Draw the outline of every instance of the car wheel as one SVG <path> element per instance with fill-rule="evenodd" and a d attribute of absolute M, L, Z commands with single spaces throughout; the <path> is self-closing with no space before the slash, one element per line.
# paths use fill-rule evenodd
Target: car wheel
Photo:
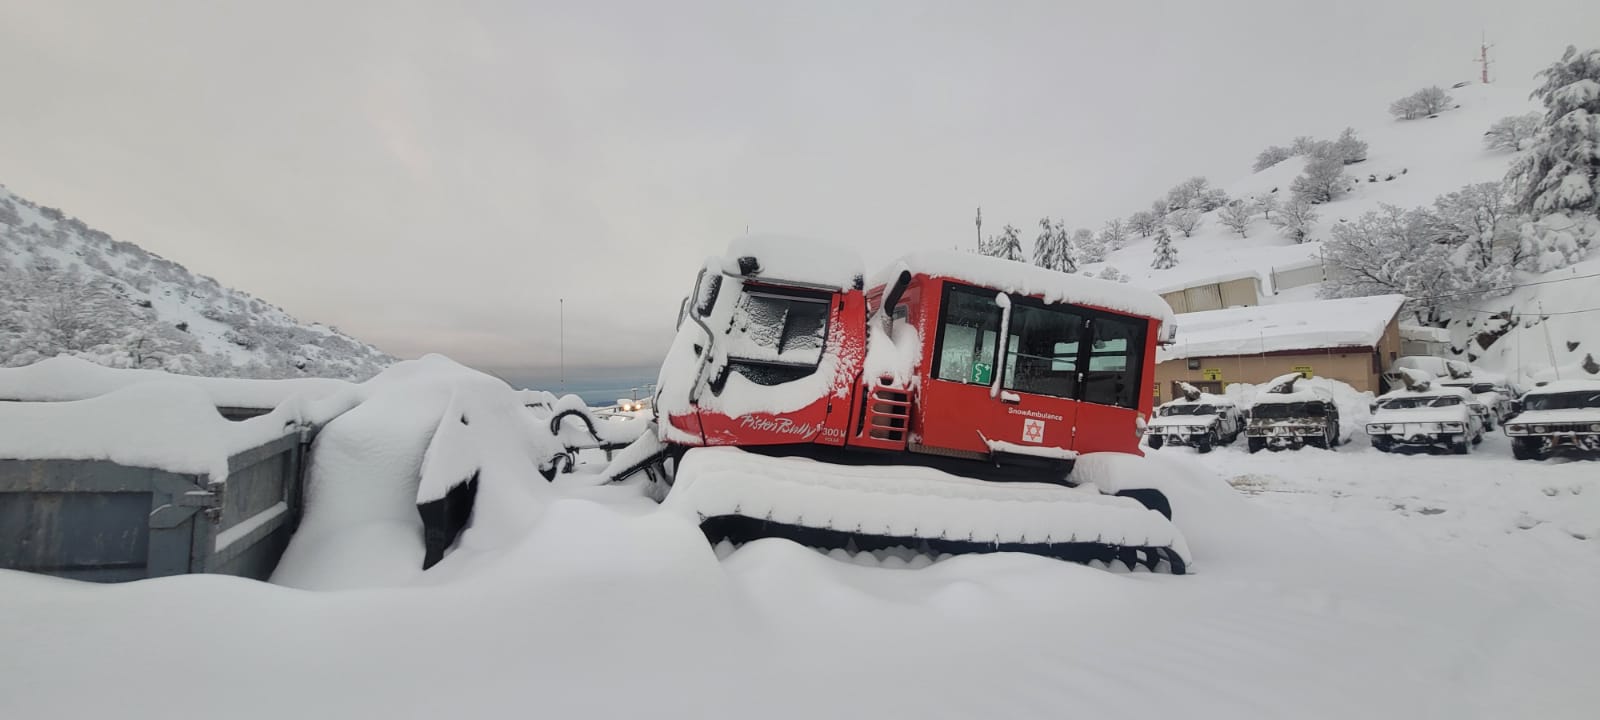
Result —
<path fill-rule="evenodd" d="M 1253 454 L 1258 452 L 1265 448 L 1265 438 L 1249 437 L 1247 439 L 1247 449 L 1249 453 Z"/>
<path fill-rule="evenodd" d="M 1453 453 L 1459 455 L 1467 455 L 1470 451 L 1470 445 L 1464 434 L 1453 439 L 1450 447 Z"/>
<path fill-rule="evenodd" d="M 1480 430 L 1480 432 L 1473 436 L 1471 443 L 1474 445 L 1480 445 L 1483 439 L 1483 434 Z"/>
<path fill-rule="evenodd" d="M 1164 443 L 1164 438 L 1160 435 L 1151 435 L 1148 439 L 1148 444 L 1151 449 L 1160 449 Z"/>
<path fill-rule="evenodd" d="M 1196 442 L 1197 451 L 1201 454 L 1206 454 L 1211 452 L 1216 444 L 1218 444 L 1218 439 L 1215 430 L 1213 430 L 1202 436 Z"/>
<path fill-rule="evenodd" d="M 1390 438 L 1379 436 L 1372 437 L 1372 446 L 1380 452 L 1390 452 L 1392 448 Z"/>

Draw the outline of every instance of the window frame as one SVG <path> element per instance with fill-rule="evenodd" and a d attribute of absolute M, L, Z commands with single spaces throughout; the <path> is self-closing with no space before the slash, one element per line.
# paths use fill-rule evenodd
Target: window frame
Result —
<path fill-rule="evenodd" d="M 794 362 L 739 356 L 731 346 L 727 355 L 729 370 L 736 372 L 761 385 L 772 386 L 785 384 L 810 377 L 820 368 L 823 360 L 827 357 L 835 307 L 835 297 L 833 293 L 805 288 L 794 288 L 751 283 L 746 282 L 739 292 L 739 297 L 734 299 L 735 303 L 742 302 L 747 295 L 791 302 L 813 303 L 822 307 L 821 344 L 817 351 L 816 361 Z M 786 370 L 797 374 L 791 378 L 774 383 L 762 382 L 743 369 L 768 368 Z M 787 326 L 787 315 L 786 326 L 779 330 L 779 341 L 778 354 L 782 353 L 782 339 Z M 733 317 L 737 317 L 737 308 L 730 320 L 730 335 Z"/>
<path fill-rule="evenodd" d="M 1086 321 L 1085 333 L 1080 337 L 1076 362 L 1077 372 L 1083 379 L 1074 381 L 1074 395 L 1068 397 L 1007 387 L 1006 369 L 1010 363 L 1001 354 L 1011 352 L 1009 338 L 1013 336 L 1018 315 L 1014 309 L 1010 316 L 1012 327 L 1003 329 L 1008 342 L 1001 343 L 997 335 L 994 353 L 989 359 L 993 365 L 995 376 L 991 379 L 1008 391 L 1037 396 L 1132 410 L 1137 410 L 1148 378 L 1145 373 L 1147 346 L 1151 330 L 1149 318 L 1112 312 L 1074 303 L 1051 303 L 1026 295 L 1005 293 L 1013 307 L 1024 306 L 1047 310 L 1059 310 L 1079 316 Z M 1089 366 L 1096 337 L 1096 322 L 1101 320 L 1127 324 L 1137 329 L 1123 354 L 1133 363 L 1125 372 L 1132 372 L 1135 377 L 1125 398 L 1129 404 L 1108 404 L 1084 399 L 1090 371 Z M 963 293 L 991 299 L 1001 291 L 952 280 L 944 279 L 940 291 L 939 311 L 934 319 L 936 327 L 932 360 L 929 364 L 929 379 L 968 385 L 974 384 L 939 377 L 944 352 L 946 319 L 953 294 Z"/>

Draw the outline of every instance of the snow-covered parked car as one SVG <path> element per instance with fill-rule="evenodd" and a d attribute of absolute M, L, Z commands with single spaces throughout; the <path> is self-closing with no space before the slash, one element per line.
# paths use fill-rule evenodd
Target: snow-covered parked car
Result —
<path fill-rule="evenodd" d="M 1473 409 L 1473 404 L 1481 405 L 1469 389 L 1424 382 L 1387 393 L 1376 400 L 1374 413 L 1365 427 L 1372 444 L 1379 451 L 1389 452 L 1408 449 L 1421 450 L 1446 450 L 1459 454 L 1467 454 L 1471 446 L 1481 442 L 1484 430 L 1483 411 Z"/>
<path fill-rule="evenodd" d="M 1504 385 L 1485 380 L 1466 379 L 1445 381 L 1441 385 L 1451 387 L 1460 387 L 1468 390 L 1474 397 L 1474 403 L 1470 409 L 1479 414 L 1486 430 L 1493 430 L 1513 414 L 1512 405 L 1513 396 L 1506 390 Z"/>
<path fill-rule="evenodd" d="M 1294 382 L 1301 376 L 1292 373 L 1269 382 L 1270 391 L 1258 395 L 1250 410 L 1247 428 L 1247 445 L 1249 452 L 1254 453 L 1264 449 L 1297 449 L 1307 445 L 1330 450 L 1340 444 L 1340 428 L 1339 413 L 1332 394 L 1326 390 L 1315 387 L 1295 388 Z"/>
<path fill-rule="evenodd" d="M 1514 456 L 1518 459 L 1540 460 L 1559 453 L 1600 454 L 1600 380 L 1568 380 L 1553 382 L 1526 392 L 1519 404 L 1522 412 L 1504 426 L 1506 434 L 1512 438 Z"/>
<path fill-rule="evenodd" d="M 1185 395 L 1156 408 L 1154 417 L 1145 428 L 1146 441 L 1151 448 L 1158 449 L 1165 445 L 1192 445 L 1201 453 L 1209 453 L 1216 445 L 1232 443 L 1243 432 L 1244 423 L 1241 411 L 1235 403 L 1226 397 L 1200 392 L 1191 387 L 1185 387 Z"/>

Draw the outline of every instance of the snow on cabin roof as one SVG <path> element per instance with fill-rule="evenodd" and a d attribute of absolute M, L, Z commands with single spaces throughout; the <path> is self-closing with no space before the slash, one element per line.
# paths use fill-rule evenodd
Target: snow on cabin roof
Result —
<path fill-rule="evenodd" d="M 864 265 L 858 254 L 847 248 L 813 239 L 779 235 L 751 235 L 737 238 L 730 242 L 723 258 L 724 270 L 733 275 L 743 275 L 738 260 L 747 257 L 755 257 L 758 267 L 751 277 L 841 289 L 854 287 L 864 274 Z"/>
<path fill-rule="evenodd" d="M 299 394 L 312 398 L 326 397 L 356 386 L 348 381 L 325 378 L 301 378 L 270 380 L 204 377 L 173 374 L 158 370 L 109 368 L 68 356 L 57 356 L 26 366 L 0 369 L 0 400 L 27 401 L 75 401 L 101 396 L 130 386 L 153 382 L 171 382 L 198 387 L 215 406 L 266 409 L 275 408 L 290 396 Z"/>
<path fill-rule="evenodd" d="M 1170 306 L 1154 292 L 1122 283 L 1055 271 L 1024 263 L 957 251 L 924 251 L 905 256 L 895 261 L 871 278 L 867 287 L 875 287 L 889 284 L 905 269 L 917 274 L 954 279 L 1015 294 L 1039 297 L 1047 302 L 1066 302 L 1091 306 L 1134 315 L 1159 319 L 1164 327 L 1171 327 L 1174 316 Z"/>
<path fill-rule="evenodd" d="M 1266 305 L 1180 314 L 1176 316 L 1177 338 L 1174 344 L 1158 348 L 1157 362 L 1184 358 L 1246 355 L 1270 352 L 1376 346 L 1388 325 L 1395 317 L 1405 300 L 1400 294 L 1379 296 Z"/>

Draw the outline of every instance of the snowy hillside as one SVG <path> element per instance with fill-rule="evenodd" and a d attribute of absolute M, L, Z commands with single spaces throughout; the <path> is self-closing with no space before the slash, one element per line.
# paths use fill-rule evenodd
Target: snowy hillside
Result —
<path fill-rule="evenodd" d="M 1362 228 L 1388 229 L 1381 224 L 1428 223 L 1439 217 L 1397 214 L 1417 208 L 1435 210 L 1435 200 L 1475 184 L 1501 182 L 1520 152 L 1485 147 L 1485 131 L 1501 119 L 1541 110 L 1524 88 L 1472 85 L 1451 90 L 1453 106 L 1432 117 L 1398 120 L 1383 116 L 1381 107 L 1370 108 L 1370 121 L 1355 126 L 1356 135 L 1369 146 L 1364 160 L 1346 165 L 1340 194 L 1330 201 L 1313 206 L 1316 218 L 1308 224 L 1303 243 L 1255 209 L 1241 232 L 1224 221 L 1225 206 L 1199 215 L 1201 221 L 1189 237 L 1175 229 L 1169 231 L 1178 262 L 1170 268 L 1152 269 L 1157 238 L 1131 234 L 1122 249 L 1108 249 L 1103 262 L 1080 264 L 1080 272 L 1117 277 L 1162 293 L 1247 273 L 1259 279 L 1263 303 L 1302 301 L 1321 297 L 1402 291 L 1370 283 L 1370 290 L 1334 287 L 1325 282 L 1291 286 L 1275 281 L 1275 271 L 1334 272 L 1339 263 L 1329 241 Z M 1455 283 L 1422 281 L 1416 284 L 1433 292 L 1406 291 L 1412 298 L 1438 293 L 1410 307 L 1410 314 L 1449 328 L 1452 356 L 1511 376 L 1528 385 L 1558 378 L 1600 376 L 1600 269 L 1591 220 L 1573 221 L 1557 213 L 1532 226 L 1501 216 L 1492 241 L 1498 253 L 1520 253 L 1525 260 L 1512 264 L 1498 256 L 1475 266 L 1456 259 L 1423 271 L 1460 274 Z M 1220 187 L 1227 197 L 1248 206 L 1264 197 L 1275 198 L 1279 217 L 1291 200 L 1291 185 L 1307 170 L 1308 159 L 1297 155 Z M 1395 237 L 1375 231 L 1372 237 L 1379 251 Z M 1379 212 L 1369 225 L 1362 224 L 1364 214 Z M 1474 205 L 1467 213 L 1486 211 Z"/>
<path fill-rule="evenodd" d="M 1389 119 L 1380 106 L 1351 119 L 1370 118 L 1354 128 L 1369 145 L 1368 159 L 1345 168 L 1352 181 L 1348 193 L 1318 207 L 1319 219 L 1313 222 L 1306 242 L 1300 244 L 1258 214 L 1250 222 L 1243 237 L 1220 222 L 1217 211 L 1203 213 L 1201 224 L 1189 238 L 1173 232 L 1179 263 L 1166 271 L 1151 268 L 1154 239 L 1134 236 L 1123 249 L 1109 252 L 1104 262 L 1084 265 L 1082 269 L 1099 273 L 1109 265 L 1128 277 L 1133 284 L 1160 290 L 1179 288 L 1222 275 L 1254 270 L 1270 293 L 1271 270 L 1317 263 L 1331 224 L 1352 220 L 1384 203 L 1408 208 L 1432 203 L 1434 199 L 1468 184 L 1498 180 L 1504 176 L 1514 153 L 1485 149 L 1482 134 L 1500 117 L 1524 114 L 1537 109 L 1526 88 L 1474 85 L 1451 91 L 1459 108 L 1450 109 L 1431 119 L 1400 121 Z M 1221 186 L 1229 198 L 1245 200 L 1274 193 L 1288 203 L 1292 181 L 1305 170 L 1306 159 L 1294 157 Z M 1294 299 L 1310 299 L 1303 290 Z"/>
<path fill-rule="evenodd" d="M 122 242 L 52 208 L 38 206 L 0 186 L 0 366 L 21 366 L 63 353 L 113 367 L 140 367 L 214 376 L 367 378 L 395 360 L 383 352 L 322 324 L 304 324 L 278 307 L 227 287 L 129 243 Z"/>

